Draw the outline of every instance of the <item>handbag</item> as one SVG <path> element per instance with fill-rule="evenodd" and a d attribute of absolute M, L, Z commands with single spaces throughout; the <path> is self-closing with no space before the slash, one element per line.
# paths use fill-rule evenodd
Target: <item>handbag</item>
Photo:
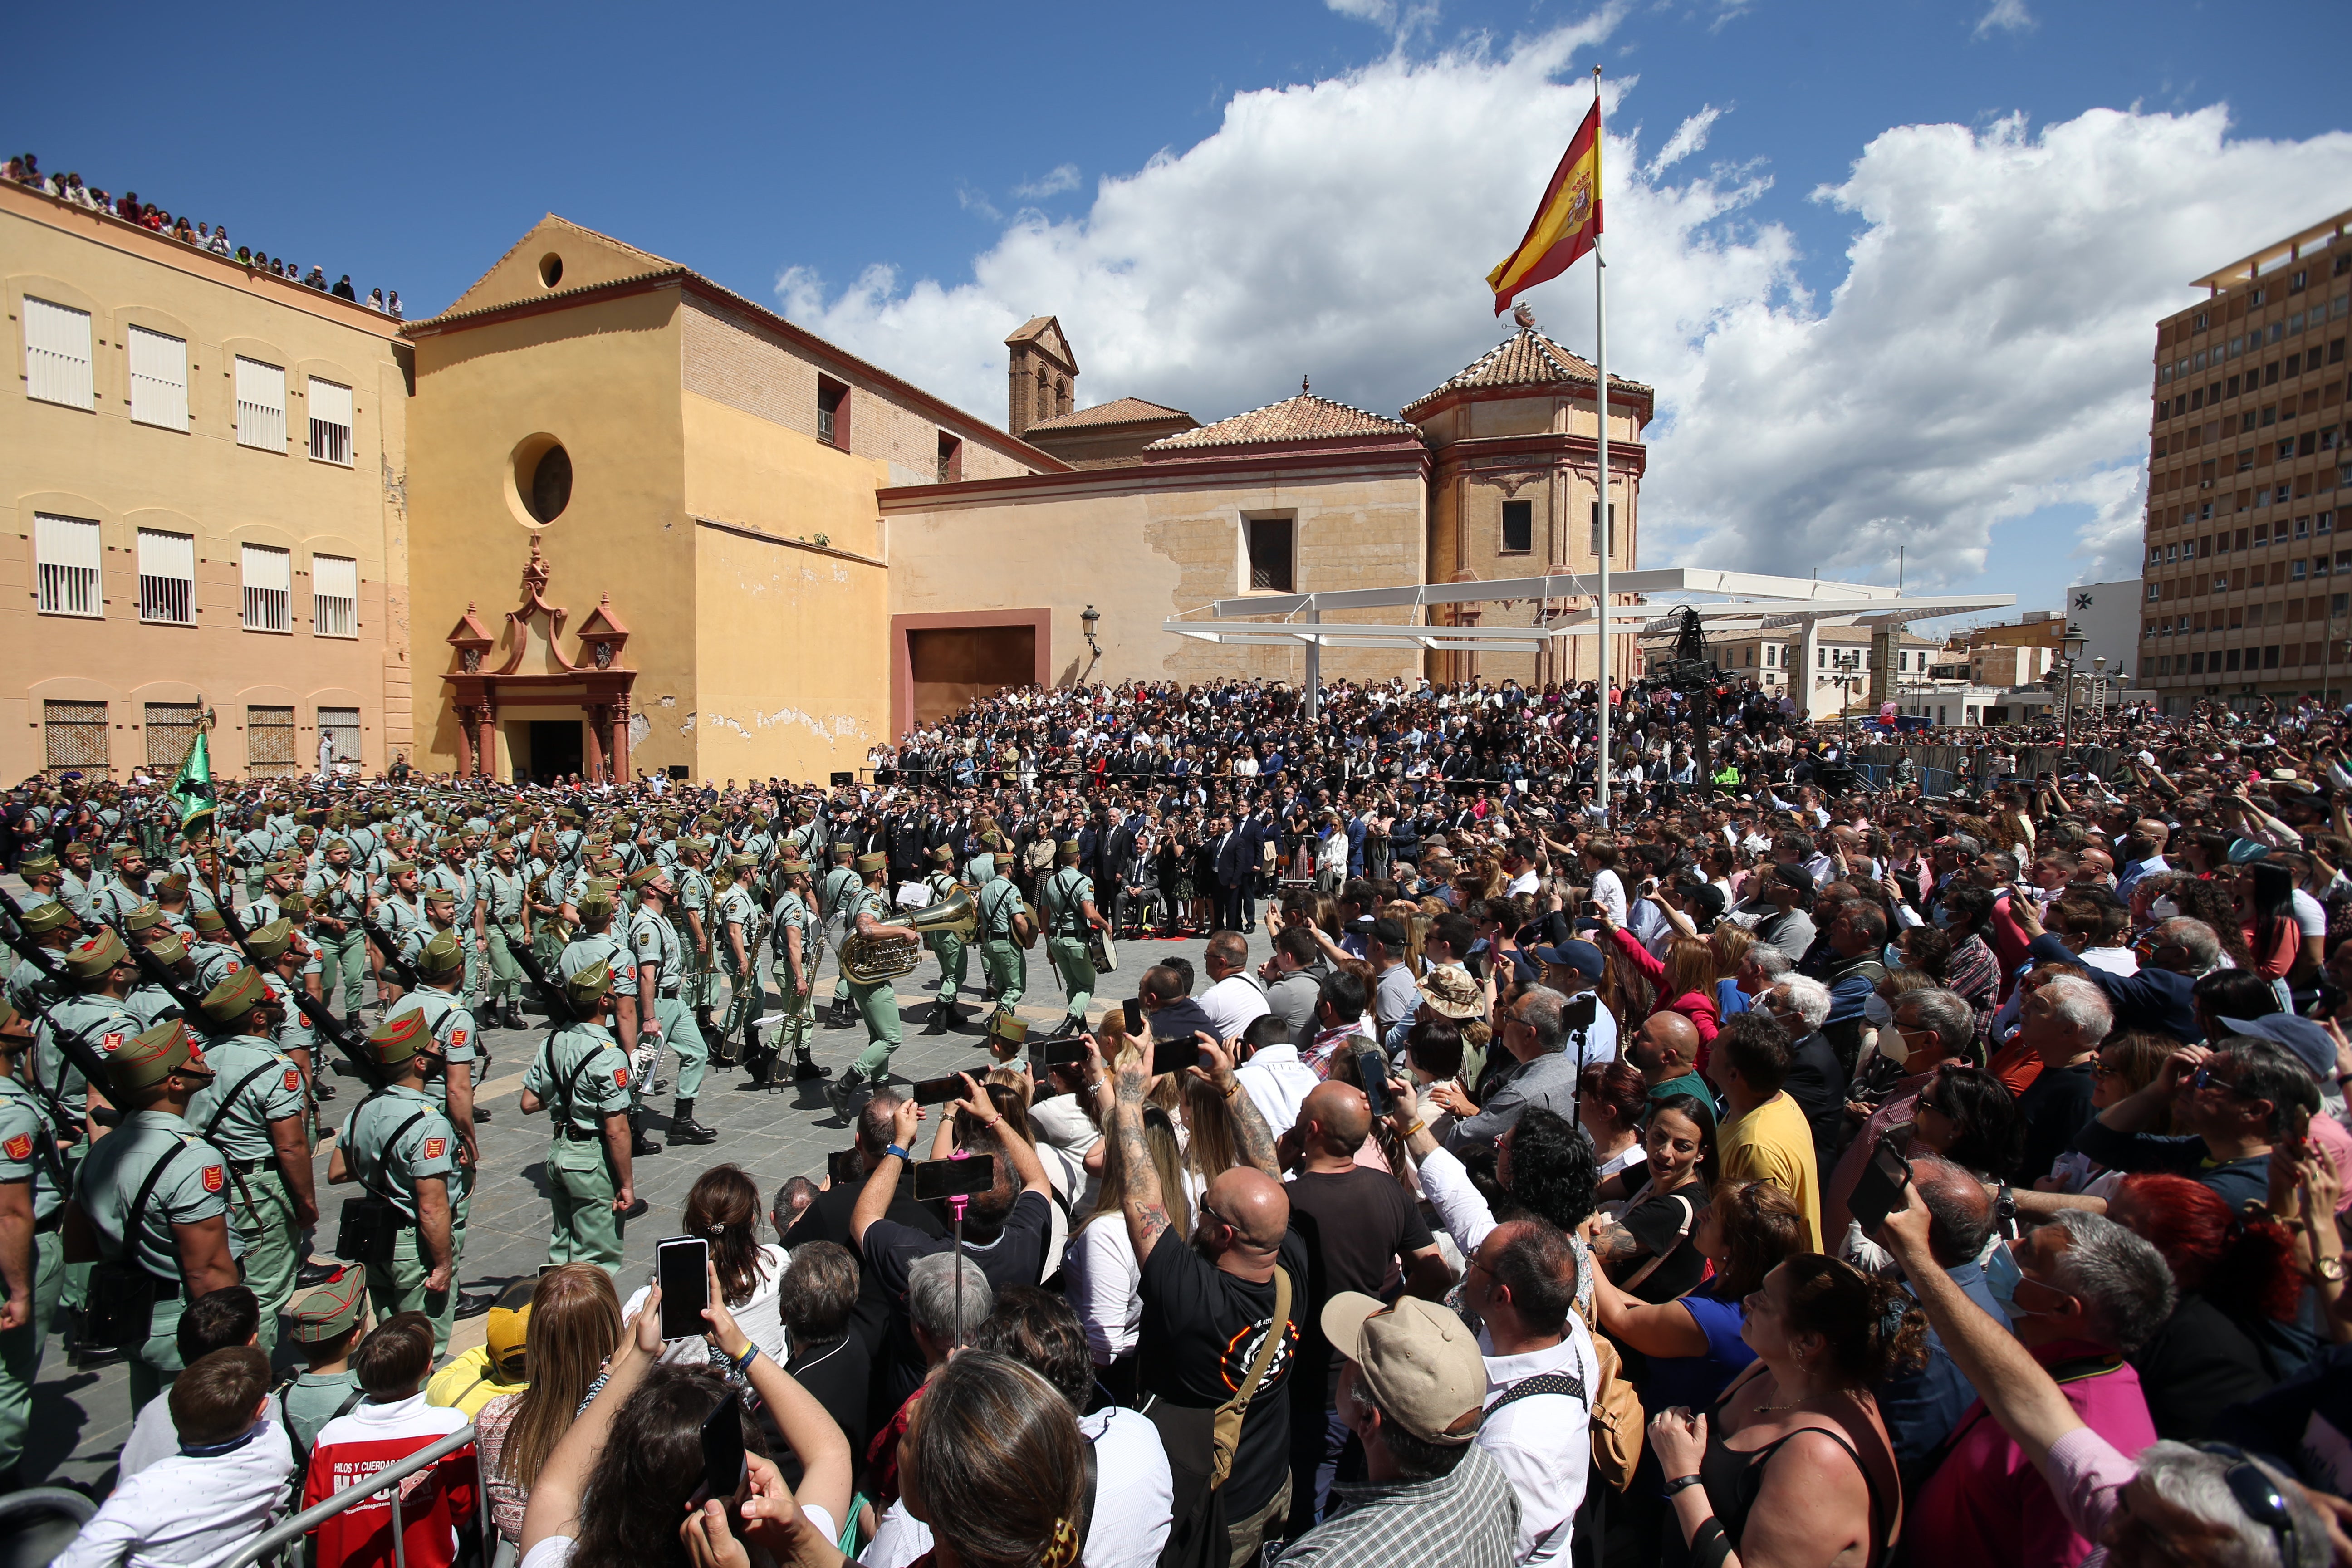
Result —
<path fill-rule="evenodd" d="M 1587 1327 L 1595 1348 L 1598 1371 L 1594 1385 L 1589 1390 L 1590 1434 L 1594 1468 L 1610 1486 L 1621 1493 L 1626 1491 L 1639 1464 L 1645 1438 L 1645 1415 L 1639 1392 L 1622 1374 L 1622 1357 L 1606 1334 L 1588 1323 Z"/>
<path fill-rule="evenodd" d="M 376 1192 L 353 1158 L 351 1163 L 353 1174 L 361 1181 L 365 1194 L 347 1199 L 341 1212 L 333 1256 L 345 1262 L 364 1264 L 388 1251 L 398 1232 L 412 1222 L 388 1197 Z M 416 1110 L 396 1129 L 384 1146 L 388 1151 L 434 1108 L 427 1106 Z"/>

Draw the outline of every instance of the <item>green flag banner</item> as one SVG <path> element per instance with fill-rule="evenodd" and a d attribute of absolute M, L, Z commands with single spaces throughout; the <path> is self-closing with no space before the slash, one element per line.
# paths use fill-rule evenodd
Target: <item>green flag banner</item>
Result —
<path fill-rule="evenodd" d="M 209 759 L 208 722 L 201 722 L 194 745 L 172 782 L 168 794 L 179 809 L 181 833 L 190 836 L 195 825 L 215 816 L 215 800 Z"/>

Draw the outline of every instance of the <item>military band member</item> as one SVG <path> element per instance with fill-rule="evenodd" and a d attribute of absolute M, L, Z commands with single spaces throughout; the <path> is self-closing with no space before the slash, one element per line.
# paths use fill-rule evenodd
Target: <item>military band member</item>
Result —
<path fill-rule="evenodd" d="M 1096 906 L 1094 881 L 1076 867 L 1080 847 L 1075 839 L 1058 842 L 1055 870 L 1041 886 L 1042 916 L 1049 934 L 1048 953 L 1066 992 L 1067 1014 L 1060 1031 L 1064 1036 L 1083 1033 L 1087 1026 L 1087 1007 L 1097 978 L 1089 946 L 1090 933 L 1108 925 Z"/>
<path fill-rule="evenodd" d="M 984 865 L 990 876 L 980 883 L 976 899 L 981 960 L 989 990 L 995 999 L 997 1016 L 1011 1014 L 1026 991 L 1026 953 L 1019 940 L 1030 932 L 1028 916 L 1017 886 L 1010 878 L 996 874 L 996 861 L 992 855 L 974 858 L 974 867 Z"/>
<path fill-rule="evenodd" d="M 836 951 L 846 931 L 845 911 L 849 899 L 860 885 L 860 879 L 851 864 L 856 853 L 854 844 L 838 840 L 830 847 L 834 864 L 820 886 L 819 910 L 824 921 L 828 945 Z M 834 1027 L 846 1027 L 852 1017 L 852 1006 L 847 984 L 836 972 L 835 993 L 825 1025 Z"/>
<path fill-rule="evenodd" d="M 667 913 L 677 891 L 667 871 L 656 864 L 640 869 L 629 879 L 639 895 L 639 906 L 629 917 L 630 962 L 636 969 L 637 1040 L 653 1044 L 644 1055 L 654 1058 L 664 1042 L 676 1050 L 678 1059 L 677 1088 L 669 1131 L 670 1142 L 703 1145 L 717 1141 L 718 1133 L 696 1121 L 693 1110 L 709 1065 L 709 1049 L 693 1025 L 679 992 L 683 974 L 683 942 Z M 650 1076 L 649 1061 L 639 1069 Z"/>
<path fill-rule="evenodd" d="M 814 1019 L 814 984 L 816 958 L 821 947 L 823 923 L 812 901 L 812 866 L 801 859 L 786 859 L 779 868 L 784 882 L 776 904 L 771 946 L 774 956 L 772 972 L 780 991 L 782 1016 L 776 1047 L 764 1053 L 751 1067 L 751 1087 L 766 1087 L 780 1052 L 790 1051 L 794 1060 L 793 1081 L 823 1079 L 830 1071 L 814 1063 L 809 1040 Z"/>
<path fill-rule="evenodd" d="M 548 1037 L 525 1075 L 520 1102 L 524 1114 L 551 1111 L 552 1137 L 547 1161 L 553 1219 L 548 1263 L 594 1262 L 612 1273 L 625 1258 L 625 1222 L 646 1210 L 633 1190 L 630 1070 L 628 1058 L 609 1025 L 617 1005 L 635 1005 L 611 994 L 612 969 L 601 960 L 566 977 L 563 990 L 575 1021 Z"/>
<path fill-rule="evenodd" d="M 932 1009 L 923 1033 L 931 1035 L 943 1034 L 961 1023 L 958 996 L 968 976 L 970 952 L 963 939 L 952 931 L 940 931 L 929 933 L 924 941 L 938 959 L 940 972 Z M 952 898 L 961 887 L 952 875 L 954 853 L 942 844 L 928 852 L 934 867 L 925 880 L 933 906 Z"/>
<path fill-rule="evenodd" d="M 520 1008 L 523 975 L 514 953 L 529 944 L 523 924 L 529 880 L 519 865 L 516 848 L 510 841 L 500 841 L 491 848 L 490 864 L 478 879 L 478 898 L 470 915 L 477 950 L 484 955 L 489 975 L 482 1017 L 492 1026 L 520 1029 L 526 1026 Z"/>
<path fill-rule="evenodd" d="M 228 1243 L 226 1163 L 219 1151 L 199 1138 L 185 1118 L 191 1100 L 215 1076 L 184 1020 L 160 1024 L 121 1045 L 110 1058 L 108 1093 L 122 1112 L 120 1123 L 82 1159 L 64 1225 L 62 1251 L 68 1264 L 123 1266 L 92 1280 L 92 1288 L 130 1296 L 153 1295 L 144 1337 L 128 1347 L 131 1408 L 134 1414 L 162 1392 L 183 1368 L 175 1333 L 185 1303 L 238 1281 Z"/>
<path fill-rule="evenodd" d="M 380 1320 L 405 1310 L 422 1311 L 435 1325 L 436 1358 L 445 1352 L 456 1307 L 457 1257 L 453 1232 L 451 1194 L 458 1174 L 459 1142 L 453 1126 L 425 1088 L 426 1077 L 440 1067 L 437 1049 L 423 1014 L 411 1011 L 391 1018 L 372 1031 L 368 1041 L 392 1081 L 359 1102 L 347 1116 L 330 1162 L 329 1182 L 335 1184 L 356 1184 L 386 1206 L 387 1222 L 370 1241 L 364 1259 L 372 1304 Z"/>
<path fill-rule="evenodd" d="M 758 862 L 749 854 L 730 855 L 720 877 L 712 916 L 717 946 L 729 985 L 728 1008 L 719 1033 L 722 1060 L 731 1064 L 733 1037 L 740 1028 L 747 1059 L 758 1051 L 758 1021 L 764 1014 L 764 988 L 756 966 L 760 942 L 761 906 L 753 889 Z"/>
<path fill-rule="evenodd" d="M 32 1038 L 31 1024 L 5 1001 L 0 1001 L 0 1279 L 5 1279 L 5 1300 L 0 1306 L 0 1492 L 21 1486 L 18 1468 L 29 1423 L 33 1389 L 61 1298 L 64 1270 L 61 1235 L 68 1172 L 56 1144 L 50 1110 L 26 1080 Z"/>
<path fill-rule="evenodd" d="M 713 910 L 716 890 L 709 865 L 711 847 L 708 840 L 690 837 L 675 841 L 673 879 L 679 893 L 672 917 L 681 927 L 686 942 L 685 974 L 680 995 L 692 1012 L 697 1028 L 723 1061 L 722 1033 L 712 1017 L 717 1004 L 719 955 L 714 942 Z"/>
<path fill-rule="evenodd" d="M 300 1237 L 318 1222 L 302 1072 L 273 1042 L 283 1012 L 259 970 L 247 966 L 227 976 L 202 998 L 202 1021 L 212 1035 L 205 1054 L 215 1076 L 191 1100 L 186 1119 L 227 1163 L 229 1226 L 239 1241 L 244 1283 L 254 1291 L 260 1307 L 259 1343 L 266 1352 L 276 1348 L 278 1313 L 292 1295 L 301 1258 Z"/>
<path fill-rule="evenodd" d="M 867 1047 L 826 1093 L 837 1114 L 846 1115 L 851 1095 L 862 1084 L 877 1086 L 884 1080 L 891 1056 L 901 1042 L 901 1024 L 893 979 L 886 978 L 871 984 L 860 984 L 843 976 L 854 1006 L 866 1026 Z M 876 851 L 856 858 L 854 869 L 859 884 L 843 898 L 846 932 L 870 940 L 894 938 L 917 941 L 919 935 L 909 927 L 888 923 L 889 902 L 887 891 L 887 856 Z"/>

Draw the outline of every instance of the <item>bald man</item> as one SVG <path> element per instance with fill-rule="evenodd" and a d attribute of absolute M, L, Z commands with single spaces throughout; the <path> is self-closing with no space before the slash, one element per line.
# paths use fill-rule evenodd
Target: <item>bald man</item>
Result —
<path fill-rule="evenodd" d="M 1258 1374 L 1223 1496 L 1235 1565 L 1250 1561 L 1290 1512 L 1291 1377 L 1302 1333 L 1310 1322 L 1308 1258 L 1299 1236 L 1290 1228 L 1291 1205 L 1274 1163 L 1272 1138 L 1221 1048 L 1203 1046 L 1211 1068 L 1186 1069 L 1223 1093 L 1236 1120 L 1245 1166 L 1227 1170 L 1212 1180 L 1184 1236 L 1187 1205 L 1182 1192 L 1163 1193 L 1144 1137 L 1145 1094 L 1150 1080 L 1144 1062 L 1130 1058 L 1118 1068 L 1108 1135 L 1126 1188 L 1124 1215 L 1140 1270 L 1141 1340 L 1156 1348 L 1143 1362 L 1141 1385 L 1162 1401 L 1172 1419 L 1198 1428 L 1198 1450 L 1205 1453 L 1215 1408 Z M 1206 1476 L 1177 1465 L 1174 1518 L 1190 1520 Z"/>
<path fill-rule="evenodd" d="M 2134 823 L 2117 847 L 2121 865 L 2115 889 L 2118 897 L 2128 902 L 2137 883 L 2146 876 L 2166 872 L 2169 868 L 2165 857 L 2170 831 L 2168 825 L 2159 820 L 2144 818 Z"/>
<path fill-rule="evenodd" d="M 1696 1029 L 1687 1017 L 1678 1013 L 1657 1013 L 1644 1022 L 1625 1052 L 1625 1059 L 1643 1074 L 1651 1103 L 1679 1095 L 1691 1095 L 1712 1106 L 1716 1097 L 1695 1066 L 1701 1043 Z"/>
<path fill-rule="evenodd" d="M 1416 1204 L 1391 1174 L 1356 1163 L 1368 1141 L 1371 1114 L 1363 1090 L 1343 1081 L 1326 1081 L 1308 1094 L 1279 1148 L 1297 1173 L 1287 1184 L 1290 1228 L 1303 1242 L 1308 1260 L 1309 1299 L 1301 1349 L 1301 1372 L 1292 1382 L 1291 1473 L 1293 1535 L 1323 1517 L 1339 1457 L 1350 1433 L 1336 1408 L 1341 1361 L 1320 1331 L 1321 1308 L 1333 1297 L 1348 1290 L 1381 1298 L 1394 1270 L 1401 1272 L 1408 1290 L 1427 1300 L 1442 1300 L 1454 1279 Z"/>

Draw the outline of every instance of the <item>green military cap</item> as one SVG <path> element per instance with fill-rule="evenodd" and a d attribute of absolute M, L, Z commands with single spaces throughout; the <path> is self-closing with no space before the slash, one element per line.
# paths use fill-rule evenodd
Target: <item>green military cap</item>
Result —
<path fill-rule="evenodd" d="M 454 834 L 445 834 L 437 838 L 436 845 L 436 849 L 444 853 L 455 849 L 463 849 L 463 839 L 461 836 Z"/>
<path fill-rule="evenodd" d="M 836 859 L 847 859 L 856 854 L 854 844 L 846 841 L 834 841 L 831 846 L 831 852 Z"/>
<path fill-rule="evenodd" d="M 795 806 L 795 814 L 799 819 L 804 822 L 812 820 L 816 816 L 816 808 L 814 803 L 803 801 Z"/>
<path fill-rule="evenodd" d="M 131 931 L 135 933 L 147 931 L 162 922 L 163 915 L 159 905 L 151 901 L 136 907 L 123 918 L 123 924 Z"/>
<path fill-rule="evenodd" d="M 222 935 L 226 933 L 226 922 L 216 908 L 206 908 L 194 911 L 190 917 L 190 923 L 201 933 L 207 935 Z"/>
<path fill-rule="evenodd" d="M 190 883 L 186 872 L 173 870 L 155 879 L 154 887 L 162 891 L 170 893 L 176 897 L 187 893 Z"/>
<path fill-rule="evenodd" d="M 432 1033 L 421 1010 L 399 1014 L 381 1024 L 367 1037 L 382 1065 L 391 1067 L 404 1062 L 432 1043 Z"/>
<path fill-rule="evenodd" d="M 246 945 L 254 957 L 265 960 L 276 958 L 283 954 L 291 942 L 292 923 L 282 917 L 249 931 Z"/>
<path fill-rule="evenodd" d="M 566 998 L 573 1007 L 584 1012 L 593 1008 L 609 989 L 612 983 L 612 973 L 609 961 L 601 960 L 576 973 L 564 982 Z"/>
<path fill-rule="evenodd" d="M 582 820 L 577 809 L 566 806 L 557 808 L 554 814 L 558 821 L 575 824 Z"/>
<path fill-rule="evenodd" d="M 53 900 L 26 910 L 21 923 L 28 935 L 37 935 L 76 924 L 76 918 L 69 907 L 60 901 Z"/>
<path fill-rule="evenodd" d="M 146 944 L 148 951 L 165 965 L 175 965 L 188 954 L 188 944 L 184 934 L 169 928 L 161 928 Z"/>
<path fill-rule="evenodd" d="M 781 863 L 780 869 L 786 877 L 808 875 L 812 873 L 812 868 L 808 862 L 797 859 L 788 859 Z"/>
<path fill-rule="evenodd" d="M 317 828 L 308 824 L 297 827 L 295 837 L 298 842 L 316 842 L 319 837 Z"/>
<path fill-rule="evenodd" d="M 856 858 L 854 868 L 861 876 L 886 868 L 887 865 L 887 856 L 880 852 L 871 852 Z"/>
<path fill-rule="evenodd" d="M 614 913 L 616 904 L 609 889 L 593 884 L 588 890 L 575 900 L 574 909 L 584 920 Z"/>
<path fill-rule="evenodd" d="M 55 874 L 59 870 L 59 862 L 54 854 L 44 853 L 39 855 L 26 858 L 20 861 L 18 868 L 19 875 L 26 879 Z"/>
<path fill-rule="evenodd" d="M 291 1337 L 299 1343 L 319 1343 L 340 1337 L 359 1321 L 366 1306 L 366 1269 L 354 1264 L 339 1268 L 335 1276 L 322 1282 L 296 1291 L 283 1310 L 291 1321 Z"/>
<path fill-rule="evenodd" d="M 1066 839 L 1059 842 L 1057 847 L 1059 853 L 1068 855 L 1076 855 L 1079 849 L 1079 841 L 1076 839 Z"/>
<path fill-rule="evenodd" d="M 121 938 L 110 927 L 68 949 L 63 964 L 69 976 L 79 981 L 101 980 L 114 969 L 129 962 L 128 949 Z"/>
<path fill-rule="evenodd" d="M 186 1067 L 209 1077 L 212 1071 L 189 1027 L 179 1018 L 166 1019 L 137 1036 L 113 1052 L 108 1062 L 110 1087 L 118 1098 L 158 1085 L 172 1074 Z"/>
<path fill-rule="evenodd" d="M 305 863 L 299 858 L 283 858 L 265 864 L 264 876 L 301 875 L 306 868 Z"/>
<path fill-rule="evenodd" d="M 639 889 L 667 874 L 665 868 L 656 863 L 646 865 L 626 877 L 626 885 L 632 889 Z"/>
<path fill-rule="evenodd" d="M 376 805 L 368 813 L 370 821 L 386 821 L 391 819 L 394 815 L 392 807 L 385 805 Z"/>
<path fill-rule="evenodd" d="M 756 857 L 747 853 L 736 853 L 729 857 L 726 864 L 730 870 L 740 870 L 755 868 L 758 863 Z"/>
<path fill-rule="evenodd" d="M 421 976 L 434 977 L 457 973 L 463 969 L 466 956 L 464 947 L 455 931 L 444 931 L 438 933 L 422 948 L 415 962 Z"/>
<path fill-rule="evenodd" d="M 239 966 L 211 989 L 202 1000 L 201 1006 L 207 1018 L 217 1024 L 226 1025 L 235 1022 L 270 999 L 270 994 L 259 971 L 252 966 Z"/>
<path fill-rule="evenodd" d="M 309 913 L 311 902 L 308 894 L 297 891 L 287 895 L 279 900 L 279 907 L 283 914 Z"/>
<path fill-rule="evenodd" d="M 635 823 L 632 817 L 623 816 L 614 819 L 614 834 L 618 835 L 626 835 L 635 832 Z"/>
<path fill-rule="evenodd" d="M 937 864 L 943 866 L 952 866 L 954 858 L 952 850 L 944 845 L 932 847 L 929 852 L 929 858 Z"/>
<path fill-rule="evenodd" d="M 989 1033 L 992 1037 L 1016 1046 L 1024 1043 L 1029 1026 L 1010 1012 L 1001 1011 L 991 1019 Z"/>
<path fill-rule="evenodd" d="M 723 826 L 722 820 L 716 813 L 705 813 L 695 821 L 698 830 L 707 832 L 715 831 Z"/>
<path fill-rule="evenodd" d="M 617 857 L 608 855 L 591 858 L 588 864 L 591 870 L 601 872 L 620 872 L 623 863 Z"/>
<path fill-rule="evenodd" d="M 980 835 L 980 840 L 983 847 L 991 850 L 996 850 L 1003 847 L 1003 840 L 1001 835 L 992 828 Z"/>
<path fill-rule="evenodd" d="M 406 859 L 397 859 L 388 863 L 385 868 L 385 875 L 388 879 L 415 872 L 419 869 L 414 861 Z"/>
<path fill-rule="evenodd" d="M 7 1000 L 5 995 L 0 995 L 0 1030 L 4 1030 L 16 1022 L 20 1016 L 13 1005 Z"/>
<path fill-rule="evenodd" d="M 425 904 L 442 903 L 454 905 L 456 901 L 456 894 L 450 889 L 437 886 L 425 890 L 422 896 L 422 902 Z"/>

